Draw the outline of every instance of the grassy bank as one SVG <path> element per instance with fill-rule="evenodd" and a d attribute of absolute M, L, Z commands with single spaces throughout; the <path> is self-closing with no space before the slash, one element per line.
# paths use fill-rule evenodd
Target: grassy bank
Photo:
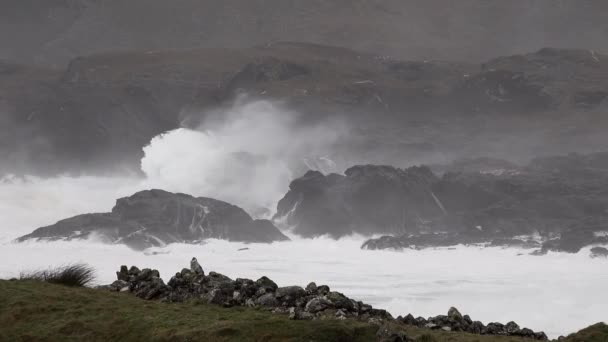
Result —
<path fill-rule="evenodd" d="M 332 320 L 300 321 L 289 320 L 286 316 L 274 314 L 262 310 L 242 307 L 226 308 L 202 303 L 170 304 L 142 300 L 126 294 L 111 293 L 95 289 L 66 287 L 37 281 L 0 281 L 0 341 L 147 341 L 374 341 L 378 327 L 361 322 Z M 433 331 L 411 327 L 396 327 L 417 341 L 478 341 L 525 341 L 514 337 L 497 337 Z M 606 327 L 605 325 L 585 333 L 589 336 Z M 604 337 L 608 335 L 608 331 L 604 329 Z M 601 342 L 606 340 L 596 339 Z"/>

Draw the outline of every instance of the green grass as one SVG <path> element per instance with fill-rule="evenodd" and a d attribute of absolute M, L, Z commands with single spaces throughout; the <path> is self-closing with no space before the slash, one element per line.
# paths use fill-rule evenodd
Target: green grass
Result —
<path fill-rule="evenodd" d="M 598 323 L 582 330 L 575 334 L 568 336 L 563 342 L 608 342 L 608 326 L 604 323 Z"/>
<path fill-rule="evenodd" d="M 142 300 L 127 294 L 112 293 L 94 289 L 68 287 L 36 281 L 0 281 L 0 341 L 236 341 L 374 341 L 377 326 L 351 320 L 344 321 L 334 320 L 293 321 L 284 316 L 257 309 L 244 307 L 224 308 L 215 305 L 191 303 L 171 304 Z M 451 341 L 460 342 L 513 341 L 525 341 L 519 338 L 497 337 L 432 331 L 413 327 L 395 326 L 419 342 Z"/>

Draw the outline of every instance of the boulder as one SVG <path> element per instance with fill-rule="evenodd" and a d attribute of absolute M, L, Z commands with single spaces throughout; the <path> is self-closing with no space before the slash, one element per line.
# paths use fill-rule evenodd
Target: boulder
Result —
<path fill-rule="evenodd" d="M 315 282 L 312 282 L 308 284 L 305 289 L 307 293 L 312 295 L 317 294 L 318 288 L 317 290 L 317 286 Z"/>
<path fill-rule="evenodd" d="M 255 303 L 258 305 L 268 307 L 277 307 L 280 303 L 275 297 L 273 293 L 267 293 L 263 295 L 256 299 Z"/>
<path fill-rule="evenodd" d="M 459 322 L 463 321 L 463 317 L 459 311 L 456 308 L 452 307 L 451 307 L 448 312 L 447 317 L 452 320 L 458 322 Z"/>
<path fill-rule="evenodd" d="M 199 275 L 204 275 L 204 273 L 203 269 L 195 257 L 193 257 L 190 263 L 190 270 L 196 274 Z"/>
<path fill-rule="evenodd" d="M 350 299 L 341 293 L 337 292 L 329 292 L 331 293 L 327 294 L 326 299 L 331 302 L 333 306 L 337 309 L 344 309 L 348 311 L 352 311 L 354 310 L 354 306 Z"/>
<path fill-rule="evenodd" d="M 305 307 L 305 311 L 313 314 L 319 312 L 323 311 L 329 308 L 334 308 L 333 303 L 328 300 L 321 297 L 316 297 L 307 302 L 307 303 Z"/>
<path fill-rule="evenodd" d="M 515 322 L 511 321 L 507 323 L 504 328 L 508 335 L 519 335 L 520 331 L 520 327 Z"/>
<path fill-rule="evenodd" d="M 264 291 L 264 293 L 268 292 L 269 294 L 270 292 L 274 293 L 278 287 L 277 284 L 265 276 L 264 276 L 260 278 L 256 281 L 257 288 L 265 290 Z"/>
<path fill-rule="evenodd" d="M 275 297 L 281 302 L 283 306 L 292 306 L 296 305 L 296 301 L 302 297 L 306 296 L 306 291 L 302 288 L 298 286 L 290 286 L 286 287 L 279 287 L 275 292 Z"/>

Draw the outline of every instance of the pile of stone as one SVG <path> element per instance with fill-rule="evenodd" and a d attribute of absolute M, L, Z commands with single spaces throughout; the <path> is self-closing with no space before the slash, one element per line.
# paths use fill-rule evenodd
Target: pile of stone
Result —
<path fill-rule="evenodd" d="M 175 274 L 166 285 L 163 281 L 157 270 L 145 269 L 141 270 L 134 266 L 130 268 L 123 266 L 117 273 L 118 280 L 104 288 L 114 291 L 129 292 L 141 298 L 148 300 L 156 299 L 169 302 L 182 302 L 193 299 L 204 300 L 210 303 L 227 307 L 238 306 L 245 306 L 266 308 L 274 312 L 288 314 L 291 319 L 298 319 L 305 320 L 326 317 L 334 317 L 338 319 L 355 318 L 369 322 L 380 322 L 384 320 L 393 320 L 392 316 L 384 310 L 375 309 L 370 305 L 349 298 L 339 292 L 333 291 L 326 285 L 317 286 L 314 282 L 309 284 L 304 288 L 297 286 L 280 287 L 268 277 L 262 277 L 256 281 L 240 278 L 233 280 L 226 276 L 215 272 L 210 272 L 206 275 L 203 269 L 194 257 L 190 266 Z"/>
<path fill-rule="evenodd" d="M 202 300 L 208 303 L 227 307 L 244 306 L 264 308 L 275 313 L 287 314 L 291 320 L 309 320 L 325 318 L 345 319 L 349 318 L 380 325 L 383 339 L 405 341 L 394 329 L 382 328 L 397 324 L 410 325 L 430 329 L 440 329 L 446 331 L 461 331 L 477 334 L 527 337 L 539 340 L 547 340 L 547 336 L 542 332 L 535 332 L 526 328 L 521 329 L 516 323 L 510 322 L 505 325 L 498 323 L 491 323 L 485 325 L 478 321 L 474 321 L 467 315 L 462 316 L 456 308 L 451 308 L 447 314 L 426 319 L 422 317 L 415 318 L 411 314 L 395 319 L 387 311 L 374 308 L 370 305 L 349 298 L 339 292 L 333 291 L 326 285 L 316 285 L 313 281 L 304 288 L 297 286 L 280 287 L 270 279 L 264 276 L 255 281 L 250 279 L 239 278 L 233 280 L 226 276 L 215 272 L 206 273 L 194 257 L 189 267 L 177 272 L 166 285 L 157 270 L 121 266 L 115 282 L 102 288 L 118 292 L 127 292 L 147 300 L 159 300 L 169 302 L 184 302 L 190 300 Z"/>
<path fill-rule="evenodd" d="M 461 331 L 474 334 L 489 335 L 515 336 L 541 340 L 549 340 L 544 332 L 536 332 L 527 328 L 520 328 L 519 325 L 512 321 L 504 324 L 494 322 L 485 325 L 479 321 L 474 321 L 467 315 L 462 315 L 455 307 L 449 308 L 448 315 L 440 315 L 426 319 L 422 317 L 415 318 L 411 313 L 404 317 L 399 316 L 396 320 L 405 324 L 424 328 L 448 331 Z"/>

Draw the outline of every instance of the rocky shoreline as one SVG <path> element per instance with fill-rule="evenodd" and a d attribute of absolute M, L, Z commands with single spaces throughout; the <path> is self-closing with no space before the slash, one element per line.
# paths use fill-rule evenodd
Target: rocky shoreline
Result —
<path fill-rule="evenodd" d="M 129 293 L 146 300 L 159 300 L 165 302 L 183 302 L 195 300 L 226 307 L 242 306 L 255 307 L 268 310 L 278 314 L 284 314 L 295 320 L 336 319 L 340 320 L 351 319 L 379 325 L 378 335 L 384 341 L 408 341 L 407 337 L 402 334 L 391 330 L 390 324 L 401 324 L 430 329 L 439 329 L 445 331 L 459 331 L 482 335 L 516 336 L 544 340 L 548 339 L 544 332 L 536 332 L 527 328 L 521 328 L 514 321 L 503 324 L 495 322 L 485 325 L 479 321 L 474 321 L 467 315 L 463 315 L 455 308 L 450 308 L 447 315 L 440 315 L 426 319 L 422 317 L 415 318 L 412 314 L 395 318 L 385 310 L 374 308 L 370 305 L 350 298 L 339 292 L 331 290 L 329 286 L 311 282 L 304 288 L 297 286 L 280 287 L 273 281 L 265 276 L 255 281 L 250 279 L 239 278 L 235 280 L 216 272 L 206 274 L 196 258 L 192 258 L 189 268 L 185 268 L 178 272 L 165 284 L 157 270 L 146 268 L 141 270 L 135 266 L 122 266 L 117 273 L 117 280 L 111 284 L 99 287 L 108 291 Z"/>

